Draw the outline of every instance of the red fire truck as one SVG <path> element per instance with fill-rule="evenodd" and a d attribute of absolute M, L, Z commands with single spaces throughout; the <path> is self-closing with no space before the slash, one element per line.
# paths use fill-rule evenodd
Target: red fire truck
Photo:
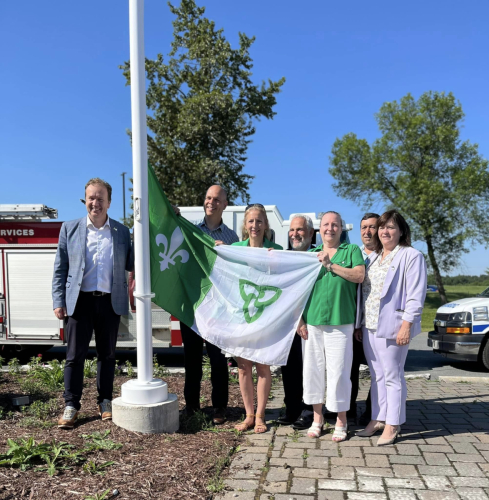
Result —
<path fill-rule="evenodd" d="M 63 321 L 58 320 L 53 313 L 51 289 L 54 263 L 58 243 L 59 233 L 62 223 L 42 220 L 57 218 L 57 210 L 41 205 L 0 205 L 0 352 L 6 345 L 20 350 L 25 347 L 35 345 L 45 348 L 64 343 Z M 153 325 L 153 346 L 157 348 L 170 347 L 171 343 L 170 329 L 171 325 L 170 315 L 154 304 L 152 313 Z M 117 348 L 136 348 L 136 313 L 131 311 L 128 316 L 122 316 Z M 173 345 L 179 345 L 174 334 Z"/>

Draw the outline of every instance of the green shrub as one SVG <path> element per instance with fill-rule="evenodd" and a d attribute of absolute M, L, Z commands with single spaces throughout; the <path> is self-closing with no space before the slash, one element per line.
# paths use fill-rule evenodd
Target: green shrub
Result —
<path fill-rule="evenodd" d="M 87 444 L 83 451 L 86 452 L 96 451 L 103 450 L 116 450 L 122 447 L 123 445 L 119 443 L 116 443 L 108 438 L 111 431 L 107 430 L 103 432 L 95 432 L 91 434 L 87 435 L 81 435 L 86 440 Z"/>
<path fill-rule="evenodd" d="M 67 465 L 76 464 L 86 459 L 80 453 L 71 450 L 75 447 L 63 442 L 57 442 L 54 440 L 50 443 L 38 443 L 31 437 L 17 440 L 7 439 L 8 449 L 5 454 L 0 454 L 0 466 L 18 467 L 23 471 L 39 466 L 34 471 L 46 471 L 51 476 L 55 475 L 59 469 L 65 469 Z"/>
<path fill-rule="evenodd" d="M 127 374 L 130 377 L 134 377 L 135 374 L 132 363 L 128 360 L 125 363 Z"/>
<path fill-rule="evenodd" d="M 210 380 L 211 378 L 211 365 L 209 356 L 205 355 L 203 358 L 202 369 L 203 373 L 202 380 Z"/>
<path fill-rule="evenodd" d="M 26 409 L 26 413 L 27 413 L 41 420 L 44 420 L 57 415 L 58 411 L 58 403 L 56 399 L 50 399 L 46 402 L 38 400 L 34 402 Z"/>
<path fill-rule="evenodd" d="M 39 354 L 36 356 L 31 357 L 29 362 L 28 363 L 29 370 L 31 370 L 36 368 L 42 366 L 42 356 L 43 355 Z"/>
<path fill-rule="evenodd" d="M 31 378 L 22 378 L 20 382 L 21 388 L 22 391 L 36 399 L 47 400 L 53 395 L 54 391 L 48 389 L 44 386 L 42 381 L 30 379 Z"/>
<path fill-rule="evenodd" d="M 197 411 L 190 416 L 185 416 L 180 419 L 180 431 L 186 433 L 196 433 L 200 431 L 210 430 L 213 429 L 212 421 L 210 417 L 201 411 Z"/>
<path fill-rule="evenodd" d="M 163 365 L 159 365 L 156 354 L 154 354 L 153 359 L 153 377 L 156 378 L 165 378 L 169 376 L 170 374 L 169 370 Z"/>
<path fill-rule="evenodd" d="M 97 359 L 92 359 L 90 360 L 86 359 L 84 365 L 84 377 L 87 378 L 92 378 L 96 377 L 97 373 Z"/>
<path fill-rule="evenodd" d="M 22 408 L 22 410 L 25 415 L 18 424 L 22 427 L 37 427 L 45 429 L 56 425 L 52 418 L 56 416 L 58 409 L 58 404 L 56 399 L 50 399 L 46 401 L 37 400 L 29 406 Z"/>
<path fill-rule="evenodd" d="M 14 374 L 19 374 L 21 370 L 21 366 L 18 359 L 16 358 L 12 358 L 8 363 L 8 369 L 9 373 Z"/>
<path fill-rule="evenodd" d="M 27 379 L 41 383 L 47 388 L 52 391 L 58 391 L 63 389 L 64 385 L 64 374 L 65 360 L 61 364 L 57 359 L 49 362 L 47 367 L 41 365 L 33 367 L 27 374 Z"/>

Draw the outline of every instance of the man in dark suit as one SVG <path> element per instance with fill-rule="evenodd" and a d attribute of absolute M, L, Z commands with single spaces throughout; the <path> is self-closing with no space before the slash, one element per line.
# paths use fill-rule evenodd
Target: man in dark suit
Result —
<path fill-rule="evenodd" d="M 302 341 L 299 335 L 295 335 L 288 358 L 286 366 L 281 367 L 284 391 L 285 414 L 277 419 L 277 423 L 281 425 L 287 425 L 294 424 L 294 428 L 300 429 L 310 427 L 312 420 L 312 407 L 303 404 L 302 355 Z M 289 229 L 289 242 L 290 250 L 295 251 L 306 251 L 310 249 L 312 245 L 312 240 L 315 234 L 314 228 L 312 220 L 308 215 L 297 214 L 291 218 Z"/>
<path fill-rule="evenodd" d="M 204 340 L 188 326 L 180 322 L 184 351 L 185 380 L 184 395 L 186 403 L 184 414 L 190 417 L 196 412 L 200 410 L 200 390 L 203 373 L 202 362 Z M 235 232 L 223 223 L 222 214 L 228 204 L 226 191 L 220 185 L 214 185 L 208 189 L 204 202 L 204 218 L 198 221 L 193 221 L 199 228 L 214 239 L 217 245 L 225 244 L 229 245 L 240 240 Z M 205 340 L 207 354 L 210 360 L 212 392 L 211 397 L 213 408 L 212 420 L 215 425 L 219 425 L 225 423 L 228 400 L 228 382 L 229 378 L 227 361 L 221 349 Z M 175 206 L 175 211 L 177 215 L 181 212 Z"/>
<path fill-rule="evenodd" d="M 88 213 L 86 217 L 63 223 L 60 232 L 58 248 L 54 266 L 52 292 L 54 313 L 58 319 L 66 319 L 65 331 L 67 344 L 67 354 L 64 374 L 65 390 L 65 409 L 58 421 L 58 428 L 73 429 L 79 411 L 83 387 L 83 369 L 91 338 L 94 331 L 97 353 L 97 384 L 99 413 L 103 421 L 112 419 L 111 405 L 115 367 L 115 350 L 121 314 L 128 314 L 127 282 L 125 272 L 134 270 L 133 249 L 128 228 L 108 217 L 107 211 L 110 206 L 112 189 L 109 183 L 94 177 L 85 186 L 85 202 Z"/>

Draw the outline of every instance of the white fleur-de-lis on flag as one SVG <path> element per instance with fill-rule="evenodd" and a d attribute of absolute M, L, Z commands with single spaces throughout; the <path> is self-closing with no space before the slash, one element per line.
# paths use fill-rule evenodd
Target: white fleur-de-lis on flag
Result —
<path fill-rule="evenodd" d="M 184 237 L 180 228 L 176 227 L 170 239 L 170 245 L 168 248 L 168 240 L 164 234 L 158 234 L 155 239 L 158 246 L 162 243 L 164 250 L 158 254 L 163 259 L 160 263 L 160 271 L 164 271 L 169 268 L 169 265 L 176 265 L 175 258 L 180 257 L 180 263 L 185 263 L 189 260 L 189 255 L 187 251 L 183 249 L 176 251 L 184 241 Z"/>

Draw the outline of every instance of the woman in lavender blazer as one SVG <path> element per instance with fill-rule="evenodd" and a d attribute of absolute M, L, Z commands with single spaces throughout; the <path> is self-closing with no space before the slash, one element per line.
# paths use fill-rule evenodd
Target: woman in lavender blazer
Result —
<path fill-rule="evenodd" d="M 424 256 L 411 246 L 410 229 L 404 218 L 394 209 L 383 214 L 377 221 L 377 232 L 374 237 L 375 245 L 375 254 L 371 254 L 364 282 L 358 291 L 360 307 L 357 314 L 355 338 L 363 343 L 364 350 L 371 374 L 372 419 L 365 429 L 356 435 L 365 437 L 373 435 L 383 429 L 382 435 L 377 442 L 377 446 L 393 444 L 397 438 L 401 425 L 405 422 L 407 391 L 404 375 L 404 366 L 408 351 L 410 340 L 421 332 L 421 315 L 426 295 L 427 283 L 427 270 Z"/>

